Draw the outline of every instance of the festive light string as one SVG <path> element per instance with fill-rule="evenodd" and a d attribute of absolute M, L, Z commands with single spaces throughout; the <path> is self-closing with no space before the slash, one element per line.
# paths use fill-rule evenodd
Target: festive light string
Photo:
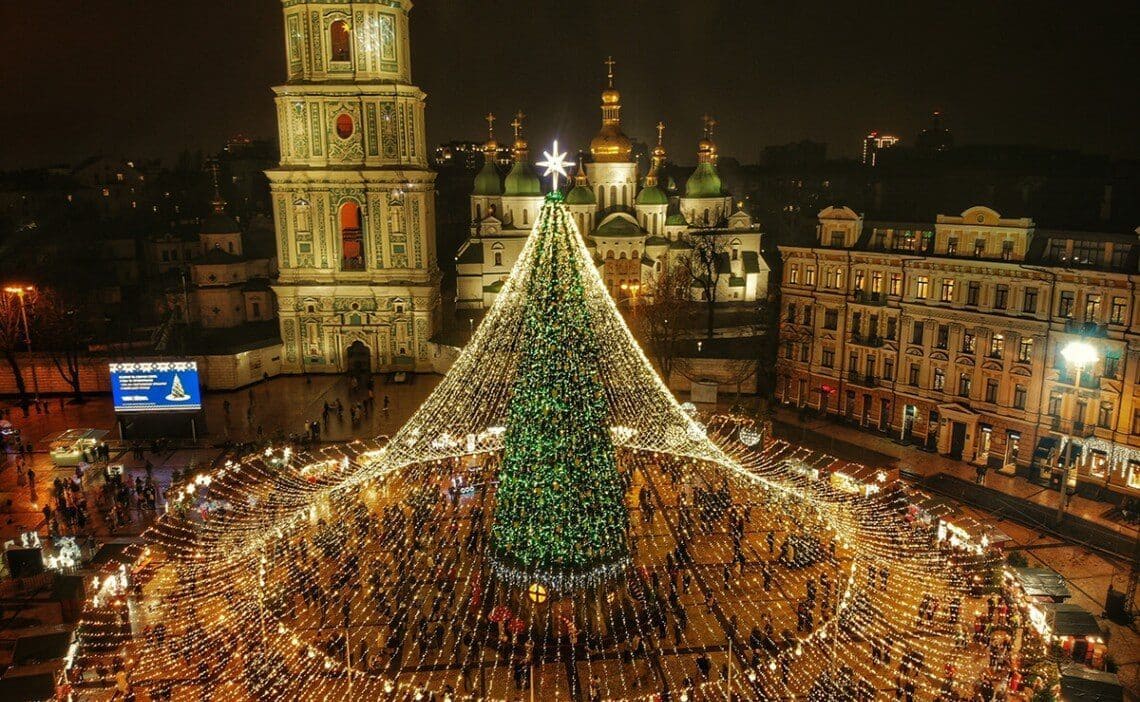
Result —
<path fill-rule="evenodd" d="M 714 416 L 701 425 L 670 395 L 624 324 L 566 210 L 556 198 L 548 202 L 495 305 L 440 385 L 395 437 L 301 450 L 276 447 L 228 464 L 168 494 L 168 511 L 147 534 L 146 546 L 132 550 L 131 586 L 105 585 L 92 599 L 80 628 L 81 646 L 70 671 L 80 697 L 114 683 L 113 661 L 120 660 L 132 685 L 148 689 L 209 687 L 227 699 L 402 699 L 420 696 L 514 698 L 513 674 L 529 665 L 573 670 L 582 698 L 594 677 L 605 699 L 648 699 L 665 685 L 679 699 L 726 688 L 717 669 L 704 681 L 693 666 L 694 655 L 705 651 L 725 661 L 731 639 L 734 691 L 748 699 L 807 694 L 825 681 L 849 680 L 881 692 L 894 684 L 895 666 L 908 652 L 927 661 L 913 676 L 920 695 L 937 695 L 945 662 L 969 671 L 976 656 L 958 646 L 946 622 L 915 621 L 924 596 L 962 600 L 961 617 L 970 617 L 970 568 L 957 580 L 936 544 L 904 520 L 905 499 L 891 490 L 855 495 L 814 476 L 835 467 L 835 458 L 765 436 L 747 419 Z M 559 421 L 531 435 L 551 399 L 538 394 L 512 409 L 518 383 L 545 384 L 541 366 L 555 366 L 559 398 L 580 413 L 582 373 L 600 383 L 609 441 L 595 435 L 582 445 L 599 467 L 611 456 L 625 483 L 620 505 L 589 539 L 629 540 L 629 569 L 620 558 L 611 582 L 559 592 L 555 581 L 526 583 L 527 569 L 506 582 L 494 574 L 488 554 L 496 514 L 493 483 L 511 454 L 512 421 L 529 445 L 574 436 Z M 541 289 L 582 302 L 544 328 Z M 567 520 L 537 542 L 540 560 L 560 551 L 552 544 L 573 526 Z M 573 698 L 557 680 L 545 673 L 539 699 Z M 523 545 L 529 506 L 502 525 Z M 558 363 L 552 353 L 592 355 L 597 358 L 579 369 Z M 872 639 L 888 652 L 892 665 L 875 664 L 866 653 Z M 580 348 L 557 347 L 583 326 L 591 330 Z M 796 630 L 796 607 L 811 609 L 812 625 Z M 390 643 L 401 649 L 399 658 L 371 662 Z M 136 618 L 133 631 L 121 625 L 127 606 Z M 750 650 L 757 630 L 763 645 Z M 655 507 L 651 521 L 642 500 Z"/>

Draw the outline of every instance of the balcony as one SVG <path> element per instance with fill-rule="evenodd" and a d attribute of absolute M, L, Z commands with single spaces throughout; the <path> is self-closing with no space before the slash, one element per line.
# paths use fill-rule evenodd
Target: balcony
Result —
<path fill-rule="evenodd" d="M 362 271 L 366 270 L 363 256 L 355 256 L 353 257 L 346 257 L 342 258 L 341 271 Z"/>
<path fill-rule="evenodd" d="M 887 296 L 881 292 L 869 292 L 857 289 L 854 293 L 854 301 L 857 303 L 878 306 L 884 306 L 887 301 Z"/>
<path fill-rule="evenodd" d="M 851 384 L 872 388 L 878 386 L 878 378 L 872 374 L 861 373 L 857 372 L 849 372 L 848 377 L 848 382 Z"/>
<path fill-rule="evenodd" d="M 1080 373 L 1079 387 L 1086 389 L 1099 390 L 1101 386 L 1100 383 L 1101 378 L 1093 373 L 1087 372 Z M 1064 385 L 1071 387 L 1077 384 L 1075 374 L 1066 370 L 1061 370 L 1058 375 L 1058 383 Z"/>
<path fill-rule="evenodd" d="M 853 333 L 850 340 L 854 344 L 867 347 L 878 348 L 884 346 L 884 340 L 880 337 L 876 335 L 867 336 L 860 333 Z"/>
<path fill-rule="evenodd" d="M 1086 438 L 1094 436 L 1097 428 L 1095 424 L 1078 421 L 1065 420 L 1056 415 L 1049 416 L 1049 428 L 1055 432 L 1070 435 L 1077 438 Z"/>
<path fill-rule="evenodd" d="M 1064 325 L 1065 332 L 1093 338 L 1105 338 L 1108 334 L 1108 327 L 1091 321 L 1079 321 L 1071 319 L 1066 319 Z"/>

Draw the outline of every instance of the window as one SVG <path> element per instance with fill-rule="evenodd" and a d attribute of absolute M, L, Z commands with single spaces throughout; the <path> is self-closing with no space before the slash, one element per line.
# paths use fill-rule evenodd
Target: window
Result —
<path fill-rule="evenodd" d="M 252 316 L 256 319 L 260 319 L 261 315 L 260 310 L 260 304 L 258 301 L 254 301 L 251 303 L 252 309 Z"/>
<path fill-rule="evenodd" d="M 839 286 L 836 284 L 837 276 L 837 270 L 831 267 L 825 268 L 825 288 L 835 288 Z"/>
<path fill-rule="evenodd" d="M 347 139 L 351 137 L 354 132 L 354 125 L 352 117 L 346 113 L 342 113 L 337 117 L 335 125 L 337 136 L 342 139 Z"/>
<path fill-rule="evenodd" d="M 1135 435 L 1140 433 L 1140 409 L 1134 409 L 1133 416 L 1131 433 Z"/>
<path fill-rule="evenodd" d="M 795 323 L 797 316 L 797 305 L 793 303 L 788 305 L 787 312 L 787 321 L 790 323 Z"/>
<path fill-rule="evenodd" d="M 854 289 L 857 291 L 864 291 L 865 289 L 866 275 L 864 270 L 857 270 L 854 275 Z"/>
<path fill-rule="evenodd" d="M 991 404 L 997 402 L 998 382 L 997 380 L 991 378 L 986 380 L 985 393 L 984 401 Z"/>
<path fill-rule="evenodd" d="M 351 61 L 351 37 L 347 21 L 343 20 L 334 21 L 330 26 L 330 34 L 331 60 L 335 62 L 346 62 Z"/>
<path fill-rule="evenodd" d="M 1019 342 L 1018 349 L 1018 362 L 1026 363 L 1031 362 L 1033 351 L 1033 339 L 1030 337 L 1022 337 Z"/>
<path fill-rule="evenodd" d="M 919 276 L 916 280 L 916 286 L 915 297 L 918 299 L 926 299 L 928 295 L 929 285 L 929 279 L 924 276 Z"/>
<path fill-rule="evenodd" d="M 1100 403 L 1097 422 L 1098 426 L 1102 428 L 1112 428 L 1113 403 L 1106 401 Z"/>
<path fill-rule="evenodd" d="M 1126 307 L 1126 298 L 1122 297 L 1113 297 L 1111 306 L 1110 323 L 1115 324 L 1123 324 L 1125 321 Z"/>
<path fill-rule="evenodd" d="M 1006 240 L 1002 242 L 1002 251 L 1001 256 L 1002 260 L 1008 261 L 1012 259 L 1013 255 L 1013 248 L 1014 242 L 1011 240 Z"/>
<path fill-rule="evenodd" d="M 357 271 L 364 270 L 362 219 L 361 210 L 358 204 L 349 200 L 340 207 L 340 219 L 342 254 L 342 270 L 351 271 Z"/>
<path fill-rule="evenodd" d="M 893 380 L 894 374 L 894 361 L 888 358 L 883 360 L 883 380 Z"/>
<path fill-rule="evenodd" d="M 800 353 L 799 358 L 800 362 L 807 363 L 810 359 L 810 344 L 806 343 L 802 343 L 800 347 Z"/>
<path fill-rule="evenodd" d="M 812 286 L 816 285 L 816 268 L 808 266 L 805 270 L 805 285 Z"/>
<path fill-rule="evenodd" d="M 892 273 L 890 279 L 890 284 L 889 295 L 898 296 L 901 294 L 902 275 L 898 273 Z"/>
<path fill-rule="evenodd" d="M 847 368 L 849 372 L 853 375 L 857 372 L 858 362 L 858 352 L 851 352 L 849 355 L 849 359 Z"/>
<path fill-rule="evenodd" d="M 936 342 L 935 346 L 939 349 L 948 349 L 949 326 L 945 324 L 940 324 L 937 329 Z"/>
<path fill-rule="evenodd" d="M 1015 386 L 1013 396 L 1013 407 L 1017 409 L 1025 409 L 1027 398 L 1027 391 L 1025 386 L 1020 384 Z"/>
<path fill-rule="evenodd" d="M 1002 285 L 998 284 L 995 289 L 994 308 L 998 310 L 1002 310 L 1006 309 L 1008 302 L 1009 287 L 1006 285 Z"/>
<path fill-rule="evenodd" d="M 952 302 L 953 300 L 955 282 L 954 279 L 948 278 L 942 280 L 940 296 L 940 302 Z"/>
<path fill-rule="evenodd" d="M 962 348 L 961 346 L 962 353 L 972 354 L 976 352 L 976 333 L 967 331 L 963 333 L 962 342 Z"/>
<path fill-rule="evenodd" d="M 872 273 L 872 285 L 871 292 L 877 294 L 883 292 L 883 273 L 877 271 Z"/>
<path fill-rule="evenodd" d="M 1004 354 L 1004 335 L 996 332 L 991 338 L 989 353 L 990 358 L 1001 359 Z"/>
<path fill-rule="evenodd" d="M 916 363 L 912 363 L 909 368 L 908 375 L 908 383 L 912 386 L 918 386 L 919 384 L 920 365 Z"/>
<path fill-rule="evenodd" d="M 887 319 L 886 328 L 886 334 L 885 338 L 892 341 L 895 339 L 897 330 L 897 319 L 892 317 Z"/>
<path fill-rule="evenodd" d="M 844 247 L 844 236 L 842 231 L 835 230 L 830 233 L 830 246 L 840 248 Z"/>
<path fill-rule="evenodd" d="M 1056 417 L 1060 416 L 1061 404 L 1063 396 L 1060 392 L 1055 392 L 1055 391 L 1050 394 L 1047 407 L 1047 414 L 1050 416 Z"/>
<path fill-rule="evenodd" d="M 959 377 L 958 396 L 966 398 L 970 397 L 972 383 L 972 379 L 968 373 L 961 373 Z"/>
<path fill-rule="evenodd" d="M 789 284 L 799 284 L 799 268 L 798 264 L 794 264 L 789 268 L 788 279 Z"/>
<path fill-rule="evenodd" d="M 980 283 L 976 281 L 971 281 L 968 283 L 966 304 L 970 306 L 977 306 L 980 292 Z"/>
<path fill-rule="evenodd" d="M 922 251 L 927 253 L 932 252 L 934 248 L 935 236 L 934 231 L 927 231 L 922 233 Z"/>
<path fill-rule="evenodd" d="M 834 368 L 834 349 L 824 348 L 821 355 L 821 365 L 826 368 Z"/>
<path fill-rule="evenodd" d="M 803 309 L 803 325 L 811 325 L 813 320 L 813 309 L 810 305 L 805 305 Z"/>
<path fill-rule="evenodd" d="M 1074 291 L 1062 291 L 1060 294 L 1057 313 L 1059 317 L 1068 318 L 1072 317 L 1075 295 Z"/>
<path fill-rule="evenodd" d="M 935 369 L 933 376 L 933 389 L 937 391 L 943 391 L 945 384 L 945 371 L 942 369 Z"/>
<path fill-rule="evenodd" d="M 862 325 L 862 314 L 858 312 L 853 313 L 850 331 L 856 336 L 861 335 Z"/>
<path fill-rule="evenodd" d="M 502 252 L 496 251 L 494 254 L 494 266 L 499 267 L 503 266 L 502 259 Z"/>
<path fill-rule="evenodd" d="M 919 345 L 923 344 L 924 330 L 924 322 L 917 321 L 912 324 L 912 330 L 911 343 L 914 344 Z"/>
<path fill-rule="evenodd" d="M 958 238 L 954 237 L 948 238 L 947 249 L 947 255 L 955 255 L 958 250 Z"/>
<path fill-rule="evenodd" d="M 1037 309 L 1037 288 L 1027 288 L 1024 293 L 1023 306 L 1023 312 L 1028 313 L 1036 313 Z"/>
<path fill-rule="evenodd" d="M 1124 267 L 1131 252 L 1131 245 L 1126 243 L 1118 243 L 1114 244 L 1111 263 L 1112 270 L 1118 270 Z"/>
<path fill-rule="evenodd" d="M 978 258 L 982 258 L 986 251 L 986 242 L 984 238 L 976 238 L 974 245 L 974 256 Z"/>
<path fill-rule="evenodd" d="M 1096 241 L 1081 240 L 1073 242 L 1073 250 L 1071 261 L 1075 263 L 1087 265 L 1099 265 L 1103 259 L 1104 247 L 1104 243 Z"/>
<path fill-rule="evenodd" d="M 838 322 L 838 311 L 834 309 L 826 309 L 825 312 L 823 328 L 827 330 L 837 330 Z"/>
<path fill-rule="evenodd" d="M 1086 295 L 1084 315 L 1083 319 L 1087 322 L 1094 322 L 1098 321 L 1100 317 L 1101 303 L 1102 298 L 1101 294 L 1095 294 L 1091 293 Z"/>
<path fill-rule="evenodd" d="M 1104 362 L 1104 368 L 1103 377 L 1115 379 L 1119 377 L 1120 371 L 1120 357 L 1108 354 L 1105 355 Z"/>
<path fill-rule="evenodd" d="M 789 340 L 783 342 L 783 355 L 785 359 L 791 360 L 793 357 L 793 342 Z"/>
<path fill-rule="evenodd" d="M 899 241 L 898 248 L 908 251 L 915 251 L 915 246 L 916 238 L 914 233 L 910 231 L 904 231 L 901 235 L 901 240 Z"/>

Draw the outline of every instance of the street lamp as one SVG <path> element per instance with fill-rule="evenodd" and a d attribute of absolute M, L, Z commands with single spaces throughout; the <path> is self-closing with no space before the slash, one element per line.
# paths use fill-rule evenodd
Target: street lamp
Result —
<path fill-rule="evenodd" d="M 25 345 L 29 355 L 29 361 L 31 365 L 33 381 L 34 397 L 35 402 L 38 408 L 39 400 L 39 392 L 38 377 L 35 359 L 31 358 L 32 348 L 30 333 L 30 327 L 28 321 L 26 307 L 26 298 L 27 294 L 36 292 L 34 286 L 28 285 L 21 285 L 17 286 L 8 286 L 4 288 L 5 292 L 16 295 L 19 300 L 22 321 L 24 326 L 25 338 Z"/>
<path fill-rule="evenodd" d="M 1089 343 L 1082 341 L 1071 341 L 1062 348 L 1060 352 L 1066 364 L 1074 372 L 1074 393 L 1079 395 L 1080 380 L 1084 368 L 1094 365 L 1098 360 L 1097 350 Z M 1060 524 L 1063 520 L 1068 499 L 1068 490 L 1072 469 L 1074 436 L 1071 431 L 1066 433 L 1066 444 L 1064 469 L 1060 489 L 1060 497 L 1057 514 L 1057 523 Z M 1077 420 L 1074 414 L 1074 425 Z"/>

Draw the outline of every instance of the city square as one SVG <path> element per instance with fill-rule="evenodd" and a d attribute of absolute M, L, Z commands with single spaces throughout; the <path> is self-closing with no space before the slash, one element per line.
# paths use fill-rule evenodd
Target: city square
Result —
<path fill-rule="evenodd" d="M 886 55 L 806 16 L 762 46 L 748 27 L 775 16 L 768 7 L 664 7 L 641 18 L 651 34 L 685 23 L 686 64 L 667 70 L 611 35 L 630 23 L 628 8 L 598 10 L 600 25 L 547 6 L 489 8 L 410 0 L 242 0 L 225 9 L 83 7 L 88 23 L 156 27 L 134 46 L 165 43 L 150 66 L 122 58 L 130 41 L 107 42 L 106 77 L 132 72 L 141 91 L 106 104 L 108 115 L 159 89 L 153 78 L 199 47 L 217 67 L 243 63 L 207 88 L 220 109 L 206 114 L 156 96 L 151 128 L 121 133 L 124 117 L 35 151 L 15 141 L 0 173 L 0 450 L 0 700 L 119 700 L 664 701 L 745 700 L 960 702 L 1133 701 L 1140 692 L 1140 347 L 1137 147 L 1132 129 L 1085 130 L 1076 149 L 1059 148 L 1060 129 L 1093 103 L 1127 115 L 1128 99 L 1077 71 L 1093 52 L 1030 57 L 996 41 L 1012 10 L 987 7 L 988 25 L 957 9 L 926 34 L 984 25 L 961 42 L 998 47 L 992 74 L 974 80 L 983 95 L 1014 75 L 1086 93 L 1046 120 L 1032 99 L 1001 115 L 954 96 L 972 61 L 924 53 L 900 71 L 937 76 L 928 96 L 849 101 L 850 116 L 808 105 L 829 96 L 776 87 L 754 73 L 766 51 L 799 57 L 806 73 L 835 73 L 837 58 L 806 46 L 848 46 L 881 71 Z M 1097 51 L 1118 53 L 1129 9 L 1097 8 Z M 4 10 L 14 45 L 42 30 L 45 6 Z M 538 70 L 523 26 L 549 24 L 541 49 L 577 57 Z M 728 52 L 741 78 L 722 83 L 710 45 Z M 1042 34 L 1056 19 L 1045 7 L 1019 18 Z M 901 43 L 917 37 L 911 17 L 889 17 Z M 241 120 L 224 106 L 247 102 L 250 84 L 263 94 Z M 516 72 L 518 85 L 475 81 L 488 70 Z M 506 28 L 517 39 L 503 56 L 485 49 Z M 815 133 L 851 141 L 834 156 Z M 12 95 L 28 93 L 27 68 L 17 69 Z M 784 98 L 761 110 L 758 85 Z M 432 144 L 447 129 L 479 136 Z M 216 32 L 220 17 L 250 38 Z"/>

